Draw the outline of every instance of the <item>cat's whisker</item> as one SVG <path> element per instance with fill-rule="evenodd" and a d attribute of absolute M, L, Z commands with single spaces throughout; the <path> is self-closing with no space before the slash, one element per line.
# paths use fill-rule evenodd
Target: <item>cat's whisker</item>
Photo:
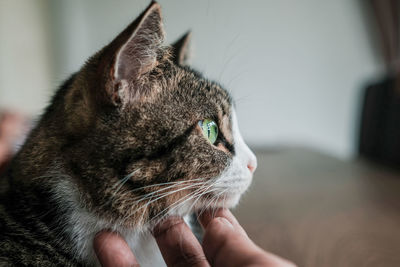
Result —
<path fill-rule="evenodd" d="M 191 183 L 194 181 L 202 181 L 197 184 L 199 184 L 206 183 L 204 184 L 210 183 L 217 182 L 217 181 L 213 179 L 209 180 L 205 180 L 205 178 L 193 178 L 195 179 L 186 180 L 175 182 L 170 182 L 162 183 L 151 185 L 149 185 L 131 190 L 129 191 L 131 192 L 145 188 L 157 186 L 162 185 L 174 184 L 173 185 L 165 188 L 162 188 L 156 191 L 162 191 L 165 189 L 167 189 L 175 187 L 175 186 L 187 183 Z M 155 192 L 150 192 L 147 194 L 152 194 Z M 143 197 L 142 195 L 141 197 Z"/>
<path fill-rule="evenodd" d="M 142 198 L 138 201 L 135 201 L 136 204 L 147 199 L 150 199 L 150 201 L 146 202 L 144 205 L 137 209 L 133 212 L 131 214 L 135 213 L 136 212 L 141 209 L 145 208 L 151 204 L 152 203 L 160 199 L 177 192 L 195 187 L 199 185 L 200 184 L 193 184 L 188 186 L 187 186 L 183 188 L 177 189 L 171 192 L 166 192 L 162 194 L 158 195 L 159 196 L 155 199 L 151 200 L 153 196 L 151 196 L 146 198 Z M 144 215 L 143 213 L 140 220 L 141 221 Z"/>
<path fill-rule="evenodd" d="M 162 194 L 166 194 L 174 191 L 163 192 L 171 188 L 174 188 L 178 186 L 191 186 L 200 185 L 204 182 L 196 182 L 198 183 L 193 183 L 188 185 L 184 184 L 182 184 L 170 186 L 166 188 L 162 188 L 156 191 L 151 192 L 147 194 L 133 198 L 131 199 L 136 201 L 134 203 L 149 199 L 153 198 L 154 197 L 161 196 Z M 129 193 L 128 191 L 127 193 Z"/>
<path fill-rule="evenodd" d="M 134 171 L 128 175 L 127 175 L 113 186 L 112 188 L 113 190 L 115 186 L 116 187 L 119 183 L 119 185 L 115 192 L 114 192 L 112 197 L 115 196 L 115 195 L 129 179 L 137 172 L 142 168 L 138 168 L 138 169 Z"/>
<path fill-rule="evenodd" d="M 227 195 L 225 193 L 224 198 L 222 204 L 222 208 L 225 209 L 226 203 L 226 199 Z M 228 190 L 227 188 L 226 191 Z"/>
<path fill-rule="evenodd" d="M 160 217 L 166 216 L 166 213 L 164 216 L 163 214 L 167 210 L 173 211 L 173 210 L 178 208 L 182 206 L 190 200 L 194 198 L 196 198 L 193 204 L 190 206 L 189 211 L 190 211 L 196 202 L 204 195 L 210 193 L 214 191 L 221 190 L 218 188 L 212 188 L 212 187 L 222 183 L 220 181 L 213 179 L 200 183 L 196 183 L 204 186 L 200 186 L 200 187 L 189 194 L 178 200 L 171 205 L 166 208 L 158 213 L 157 215 L 148 222 L 146 223 L 150 224 Z M 164 197 L 170 193 L 166 193 L 159 197 Z M 188 186 L 189 187 L 193 187 L 197 184 L 193 184 L 193 186 Z M 143 216 L 142 214 L 141 219 L 142 221 Z M 173 193 L 172 191 L 171 194 Z"/>
<path fill-rule="evenodd" d="M 134 171 L 127 175 L 123 178 L 116 182 L 112 187 L 113 188 L 115 188 L 118 184 L 123 183 L 127 181 L 129 179 L 137 172 L 142 168 L 139 168 L 135 170 Z"/>
<path fill-rule="evenodd" d="M 173 184 L 163 188 L 161 188 L 155 191 L 147 193 L 146 195 L 140 197 L 143 197 L 149 195 L 153 195 L 161 191 L 164 191 L 174 187 L 179 186 L 183 184 L 186 184 L 193 181 L 194 180 L 188 180 L 186 181 L 181 181 L 181 183 L 179 183 Z M 132 192 L 132 191 L 133 190 L 129 191 Z M 199 178 L 198 180 L 200 180 Z"/>
<path fill-rule="evenodd" d="M 197 201 L 200 197 L 208 192 L 212 192 L 214 190 L 208 190 L 208 189 L 216 184 L 218 184 L 216 180 L 212 179 L 204 182 L 201 184 L 208 185 L 206 188 L 200 186 L 199 188 L 192 192 L 182 198 L 179 199 L 171 205 L 166 208 L 158 213 L 158 214 L 147 223 L 150 225 L 159 217 L 162 216 L 160 217 L 167 216 L 162 214 L 167 210 L 172 210 L 181 206 L 182 206 L 188 201 L 195 197 L 200 196 L 195 200 Z M 191 210 L 191 206 L 190 209 L 188 210 Z M 143 217 L 142 215 L 141 220 Z"/>
<path fill-rule="evenodd" d="M 187 199 L 193 194 L 199 190 L 199 188 L 194 191 L 188 194 L 182 198 L 180 198 L 175 202 L 171 205 L 162 210 L 163 211 L 158 212 L 156 216 L 155 216 L 147 222 L 148 225 L 152 225 L 154 221 L 155 222 L 159 217 L 161 221 L 167 214 L 164 214 L 166 211 L 170 209 L 170 207 L 178 203 L 179 204 L 183 204 L 186 200 L 184 199 Z"/>
<path fill-rule="evenodd" d="M 206 204 L 200 211 L 199 213 L 198 211 L 197 217 L 199 217 L 207 210 L 208 206 Z M 219 181 L 214 184 L 215 185 L 217 185 L 222 183 L 223 182 Z M 226 188 L 222 193 L 226 192 L 229 188 Z M 208 201 L 212 202 L 213 198 L 212 196 L 211 199 Z M 216 187 L 215 190 L 220 190 L 219 188 L 217 189 Z M 208 193 L 212 192 L 211 190 L 210 192 L 206 192 Z"/>
<path fill-rule="evenodd" d="M 192 183 L 191 185 L 183 187 L 184 188 L 179 188 L 176 190 L 169 192 L 161 192 L 165 190 L 165 188 L 162 188 L 158 190 L 158 192 L 151 192 L 147 195 L 142 196 L 141 195 L 139 199 L 135 198 L 132 200 L 136 200 L 130 205 L 136 205 L 140 203 L 140 202 L 148 199 L 152 199 L 153 197 L 158 196 L 156 200 L 155 198 L 154 201 L 150 201 L 146 203 L 145 204 L 129 214 L 126 215 L 124 219 L 122 219 L 122 222 L 124 222 L 136 212 L 141 209 L 145 208 L 146 207 L 151 203 L 157 200 L 179 191 L 191 188 L 199 185 L 206 184 L 210 181 L 201 181 L 203 182 Z M 203 178 L 195 178 L 197 179 L 193 179 L 184 181 L 180 181 L 180 183 L 179 183 L 169 187 L 175 187 L 181 185 L 185 185 L 186 183 L 198 180 L 203 180 Z M 130 192 L 129 191 L 123 194 L 127 194 Z M 154 193 L 159 193 L 159 192 L 163 194 L 156 194 Z"/>
<path fill-rule="evenodd" d="M 162 218 L 169 215 L 167 214 L 162 214 L 166 212 L 165 211 L 169 210 L 171 211 L 182 206 L 188 201 L 197 196 L 203 194 L 203 192 L 200 192 L 204 189 L 200 187 L 201 188 L 199 188 L 187 195 L 182 198 L 179 199 L 175 202 L 169 206 L 164 209 L 160 212 L 153 218 L 148 222 L 150 226 L 158 217 L 160 217 L 159 221 L 160 220 L 164 219 Z"/>
<path fill-rule="evenodd" d="M 185 186 L 182 188 L 175 189 L 175 190 L 164 193 L 158 196 L 154 199 L 150 200 L 151 201 L 146 202 L 146 206 L 147 206 L 152 203 L 167 196 L 171 195 L 184 190 L 189 189 L 198 185 L 199 184 L 191 184 L 187 186 Z M 135 201 L 134 203 L 139 203 L 139 202 L 143 201 L 143 198 L 140 199 Z"/>
<path fill-rule="evenodd" d="M 203 178 L 196 178 L 194 179 L 179 181 L 166 182 L 162 183 L 148 185 L 137 188 L 131 190 L 131 192 L 133 192 L 141 190 L 152 187 L 168 185 L 174 184 L 185 183 L 193 181 L 203 180 Z"/>
<path fill-rule="evenodd" d="M 163 191 L 181 184 L 187 183 L 191 181 L 201 180 L 203 178 L 198 178 L 196 179 L 188 180 L 173 182 L 162 183 L 150 185 L 145 186 L 128 191 L 120 195 L 122 197 L 130 193 L 130 192 L 139 190 L 144 188 L 148 188 L 156 186 L 166 185 L 173 184 L 169 186 L 170 187 L 160 189 L 156 191 Z M 102 205 L 103 206 L 110 204 L 110 202 L 114 199 L 115 195 L 119 192 L 122 187 L 136 172 L 140 170 L 140 168 L 126 176 L 115 184 L 114 183 L 113 188 L 117 186 L 119 186 L 118 187 L 107 202 Z M 152 195 L 155 192 L 151 192 Z"/>
<path fill-rule="evenodd" d="M 190 206 L 188 210 L 189 212 L 192 211 L 192 210 L 195 206 L 196 204 L 201 198 L 204 194 L 204 192 L 201 194 L 197 194 L 197 198 L 193 201 L 192 205 Z"/>
<path fill-rule="evenodd" d="M 171 188 L 173 188 L 179 186 L 183 184 L 186 184 L 193 181 L 200 180 L 203 178 L 200 178 L 196 179 L 188 180 L 176 182 L 160 183 L 161 184 L 150 185 L 130 190 L 122 194 L 121 195 L 122 198 L 124 196 L 140 189 L 152 187 L 157 186 L 165 185 L 169 185 L 169 186 L 162 188 L 159 189 L 155 191 L 147 193 L 147 194 L 133 198 L 138 201 L 139 201 L 148 199 L 151 196 L 163 191 L 165 191 Z"/>
<path fill-rule="evenodd" d="M 129 214 L 128 214 L 124 220 L 124 221 L 130 217 L 135 213 L 142 209 L 146 208 L 147 207 L 151 204 L 169 195 L 176 193 L 180 191 L 186 190 L 192 188 L 196 186 L 198 186 L 197 182 L 196 184 L 193 184 L 168 192 L 162 194 L 156 198 L 149 201 L 148 201 L 141 206 L 139 207 Z M 133 205 L 138 204 L 142 201 L 144 200 L 142 198 L 138 200 L 136 200 L 132 203 Z M 142 218 L 143 216 L 145 214 L 142 214 Z"/>
<path fill-rule="evenodd" d="M 103 205 L 100 205 L 103 207 L 109 205 L 113 200 L 116 195 L 121 189 L 124 184 L 137 172 L 141 169 L 139 168 L 137 169 L 115 183 L 111 188 L 112 189 L 113 189 L 118 186 L 118 187 L 112 194 L 109 198 L 108 202 L 107 200 Z"/>
<path fill-rule="evenodd" d="M 215 185 L 218 184 L 218 181 L 214 181 L 214 183 L 211 183 L 210 186 L 207 187 L 203 193 L 198 196 L 198 198 L 197 198 L 189 209 L 190 210 L 192 209 L 197 201 L 200 200 L 201 197 L 206 194 L 214 191 L 215 188 L 213 190 L 209 190 L 209 188 L 213 186 L 215 187 Z"/>
<path fill-rule="evenodd" d="M 224 194 L 228 189 L 226 189 L 224 190 L 218 194 L 215 198 L 215 202 L 212 202 L 216 204 L 213 206 L 212 207 L 212 216 L 214 219 L 217 210 L 218 208 L 218 206 L 217 205 L 220 199 L 220 196 Z"/>
<path fill-rule="evenodd" d="M 173 210 L 178 208 L 181 206 L 182 206 L 188 201 L 194 198 L 196 198 L 196 199 L 193 204 L 192 204 L 188 210 L 189 211 L 191 210 L 195 202 L 197 202 L 203 195 L 211 192 L 215 190 L 209 190 L 209 188 L 215 185 L 215 183 L 211 183 L 210 182 L 204 184 L 208 184 L 208 187 L 204 188 L 201 187 L 196 190 L 190 194 L 186 196 L 186 197 L 182 202 L 182 199 L 180 199 L 159 213 L 157 214 L 156 219 L 159 214 L 161 214 L 167 210 L 173 211 Z M 214 182 L 215 181 L 210 181 L 212 182 Z"/>

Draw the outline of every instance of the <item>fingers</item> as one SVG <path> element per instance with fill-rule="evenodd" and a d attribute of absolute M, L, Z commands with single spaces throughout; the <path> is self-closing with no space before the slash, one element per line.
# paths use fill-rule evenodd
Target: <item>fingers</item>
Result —
<path fill-rule="evenodd" d="M 254 247 L 251 241 L 243 234 L 237 230 L 238 226 L 234 224 L 224 217 L 216 217 L 209 221 L 205 229 L 203 240 L 203 247 L 206 257 L 212 266 L 226 266 L 227 258 L 232 265 L 233 266 L 246 266 L 243 261 L 243 257 L 244 249 L 247 253 L 253 251 L 248 249 Z M 204 219 L 200 221 L 206 221 Z"/>
<path fill-rule="evenodd" d="M 213 217 L 210 212 L 203 214 L 200 218 L 201 223 L 205 229 L 203 240 L 203 247 L 205 255 L 212 266 L 272 266 L 276 267 L 281 266 L 295 266 L 290 263 L 270 253 L 265 252 L 250 240 L 244 230 L 230 211 L 221 209 L 216 212 Z"/>
<path fill-rule="evenodd" d="M 247 236 L 247 234 L 243 228 L 241 226 L 230 210 L 226 209 L 219 209 L 216 211 L 207 211 L 203 213 L 202 214 L 199 218 L 199 220 L 203 228 L 206 229 L 208 225 L 213 219 L 218 218 L 223 218 L 227 220 L 230 224 L 228 225 L 231 226 L 237 231 L 241 234 Z"/>
<path fill-rule="evenodd" d="M 212 216 L 211 212 L 206 212 L 200 217 L 200 221 L 205 230 L 203 241 L 203 246 L 201 246 L 192 232 L 181 217 L 172 217 L 163 222 L 155 227 L 153 234 L 159 247 L 165 261 L 168 266 L 192 266 L 196 267 L 223 266 L 260 266 L 289 267 L 295 265 L 273 254 L 266 252 L 253 243 L 249 238 L 232 213 L 228 210 L 220 209 Z M 95 252 L 102 266 L 139 266 L 135 258 L 128 245 L 119 234 L 105 231 L 97 234 L 94 240 L 94 246 Z"/>
<path fill-rule="evenodd" d="M 99 261 L 103 267 L 130 267 L 139 266 L 133 254 L 128 245 L 125 241 L 118 233 L 106 231 L 102 231 L 97 234 L 94 239 L 94 249 Z"/>
<path fill-rule="evenodd" d="M 175 217 L 171 217 L 154 228 L 153 233 L 167 266 L 185 266 L 204 267 L 209 266 L 201 246 L 192 232 L 183 220 L 182 218 Z"/>

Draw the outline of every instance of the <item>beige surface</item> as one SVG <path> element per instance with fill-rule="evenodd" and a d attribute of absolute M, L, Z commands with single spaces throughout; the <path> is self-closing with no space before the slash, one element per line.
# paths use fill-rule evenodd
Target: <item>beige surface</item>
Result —
<path fill-rule="evenodd" d="M 400 266 L 400 172 L 395 171 L 361 161 L 345 162 L 309 150 L 299 149 L 287 149 L 282 151 L 257 153 L 259 165 L 252 186 L 235 212 L 252 239 L 262 247 L 289 259 L 301 266 Z"/>

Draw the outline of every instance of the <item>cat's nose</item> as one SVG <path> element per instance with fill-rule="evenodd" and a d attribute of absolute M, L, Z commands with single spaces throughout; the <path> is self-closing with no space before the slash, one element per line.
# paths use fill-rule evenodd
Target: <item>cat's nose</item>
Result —
<path fill-rule="evenodd" d="M 252 158 L 248 161 L 247 166 L 247 167 L 250 171 L 253 174 L 257 167 L 257 160 L 254 156 L 254 158 Z"/>

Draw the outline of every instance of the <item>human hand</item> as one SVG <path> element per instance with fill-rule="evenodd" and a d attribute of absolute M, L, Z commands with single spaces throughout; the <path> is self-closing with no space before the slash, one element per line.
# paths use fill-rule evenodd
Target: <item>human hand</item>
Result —
<path fill-rule="evenodd" d="M 169 266 L 194 266 L 198 267 L 209 266 L 266 266 L 287 267 L 295 265 L 273 254 L 266 252 L 253 243 L 249 238 L 246 233 L 229 210 L 224 209 L 220 209 L 212 216 L 211 212 L 206 212 L 200 217 L 200 221 L 204 229 L 204 236 L 202 246 L 198 241 L 190 229 L 182 219 L 177 217 L 173 217 L 168 219 L 156 227 L 153 234 L 155 238 L 166 263 Z M 95 250 L 100 262 L 104 266 L 139 266 L 133 254 L 124 240 L 117 233 L 101 232 L 96 237 L 94 241 Z M 102 247 L 101 253 L 98 249 Z"/>

